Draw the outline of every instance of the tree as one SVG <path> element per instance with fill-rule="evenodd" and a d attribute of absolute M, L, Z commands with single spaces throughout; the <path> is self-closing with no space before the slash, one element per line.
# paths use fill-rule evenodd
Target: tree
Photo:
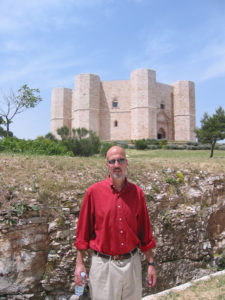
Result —
<path fill-rule="evenodd" d="M 69 129 L 66 125 L 62 127 L 57 129 L 57 133 L 61 138 L 62 144 L 67 147 L 68 151 L 72 151 L 75 156 L 89 156 L 99 152 L 100 146 L 100 140 L 98 136 L 92 131 L 85 128 L 81 128 L 73 129 L 71 131 L 71 135 Z"/>
<path fill-rule="evenodd" d="M 46 139 L 56 142 L 58 142 L 57 137 L 56 139 L 55 135 L 50 132 L 48 133 L 43 137 Z"/>
<path fill-rule="evenodd" d="M 62 138 L 60 139 L 65 140 L 69 138 L 69 129 L 66 125 L 62 127 L 57 129 L 57 134 Z"/>
<path fill-rule="evenodd" d="M 39 94 L 40 93 L 39 89 L 33 89 L 29 88 L 26 84 L 19 89 L 18 90 L 16 95 L 12 89 L 10 89 L 8 93 L 3 93 L 2 91 L 2 98 L 0 104 L 0 117 L 2 117 L 4 124 L 6 127 L 6 136 L 10 136 L 10 132 L 9 127 L 12 122 L 12 120 L 16 115 L 25 111 L 26 109 L 33 108 L 39 103 L 42 99 Z"/>
<path fill-rule="evenodd" d="M 5 124 L 4 123 L 2 117 L 0 117 L 0 137 L 4 137 L 5 135 L 5 131 L 1 125 Z"/>
<path fill-rule="evenodd" d="M 219 107 L 216 111 L 216 113 L 211 116 L 208 115 L 208 113 L 205 113 L 201 121 L 201 128 L 196 128 L 195 131 L 199 142 L 204 143 L 210 143 L 211 147 L 210 159 L 211 158 L 213 157 L 214 148 L 218 140 L 223 140 L 225 137 L 225 112 L 222 107 Z"/>

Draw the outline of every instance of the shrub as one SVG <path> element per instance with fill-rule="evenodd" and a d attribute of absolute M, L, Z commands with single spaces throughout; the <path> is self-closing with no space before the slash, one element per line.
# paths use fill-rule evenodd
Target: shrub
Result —
<path fill-rule="evenodd" d="M 198 150 L 198 146 L 192 145 L 187 145 L 186 148 L 188 150 Z"/>
<path fill-rule="evenodd" d="M 187 141 L 187 143 L 185 144 L 192 146 L 198 146 L 198 143 L 196 142 L 191 141 Z"/>
<path fill-rule="evenodd" d="M 68 136 L 68 129 L 65 125 L 64 127 L 60 128 L 57 130 L 58 134 L 61 133 L 62 140 L 61 143 L 66 147 L 68 152 L 72 153 L 76 156 L 90 156 L 94 154 L 99 153 L 100 145 L 100 140 L 93 131 L 82 128 L 72 129 L 72 136 Z"/>
<path fill-rule="evenodd" d="M 162 147 L 165 147 L 163 146 L 167 145 L 167 139 L 162 139 L 159 141 L 159 145 Z"/>
<path fill-rule="evenodd" d="M 101 142 L 100 150 L 100 154 L 101 156 L 106 157 L 106 154 L 109 149 L 116 144 L 112 142 L 103 142 L 102 144 Z"/>
<path fill-rule="evenodd" d="M 177 186 L 179 183 L 179 181 L 174 178 L 175 177 L 169 176 L 166 178 L 166 183 L 171 184 Z"/>
<path fill-rule="evenodd" d="M 179 150 L 184 150 L 188 148 L 188 146 L 184 144 L 185 145 L 180 145 L 179 148 Z"/>
<path fill-rule="evenodd" d="M 140 139 L 142 140 L 135 140 L 135 148 L 139 150 L 143 150 L 147 148 L 148 145 L 146 140 L 144 139 Z"/>
<path fill-rule="evenodd" d="M 47 139 L 57 142 L 58 141 L 54 134 L 53 134 L 50 132 L 43 137 L 46 139 Z"/>
<path fill-rule="evenodd" d="M 179 170 L 178 172 L 177 170 L 176 175 L 178 178 L 179 183 L 183 183 L 184 181 L 184 176 Z"/>
<path fill-rule="evenodd" d="M 127 141 L 119 141 L 114 143 L 116 144 L 116 145 L 121 147 L 125 149 L 129 148 L 128 147 L 128 145 Z"/>
<path fill-rule="evenodd" d="M 48 140 L 43 137 L 38 137 L 37 139 L 33 140 L 28 140 L 20 139 L 13 137 L 7 137 L 1 140 L 0 141 L 0 151 L 10 152 L 17 153 L 28 153 L 33 154 L 54 155 L 64 155 L 68 152 L 66 147 L 60 142 L 60 143 L 50 140 Z"/>
<path fill-rule="evenodd" d="M 23 152 L 21 146 L 22 148 L 23 141 L 22 139 L 20 144 L 19 142 L 21 141 L 17 138 L 15 137 L 6 137 L 1 140 L 0 139 L 1 145 L 0 149 L 1 148 L 2 150 L 0 151 L 3 151 L 17 153 Z"/>
<path fill-rule="evenodd" d="M 169 149 L 174 150 L 180 149 L 179 145 L 177 144 L 167 144 L 165 147 L 165 149 Z"/>
<path fill-rule="evenodd" d="M 67 149 L 67 151 L 68 151 L 72 152 L 74 156 L 90 156 L 96 153 L 95 150 L 95 146 L 91 141 L 89 138 L 84 138 L 80 140 L 76 139 L 67 139 L 62 142 L 63 144 Z"/>
<path fill-rule="evenodd" d="M 210 150 L 211 149 L 211 145 L 207 144 L 199 144 L 197 147 L 198 150 Z"/>
<path fill-rule="evenodd" d="M 51 140 L 46 139 L 42 137 L 38 137 L 36 140 L 32 141 L 30 141 L 30 145 L 28 150 L 26 151 L 34 154 L 53 155 L 62 155 L 66 154 L 68 150 L 67 149 L 61 142 L 59 143 L 56 142 Z"/>
<path fill-rule="evenodd" d="M 147 145 L 147 148 L 150 150 L 155 150 L 161 148 L 159 146 L 155 145 Z"/>
<path fill-rule="evenodd" d="M 146 139 L 147 144 L 150 145 L 159 145 L 160 144 L 160 140 L 156 139 L 152 139 L 148 138 L 149 139 Z"/>

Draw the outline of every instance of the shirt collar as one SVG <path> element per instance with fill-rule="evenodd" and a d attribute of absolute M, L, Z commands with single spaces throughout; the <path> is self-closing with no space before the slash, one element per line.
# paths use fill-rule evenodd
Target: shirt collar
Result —
<path fill-rule="evenodd" d="M 109 185 L 113 191 L 117 191 L 113 184 L 113 183 L 109 175 L 108 176 L 106 180 L 106 181 Z M 125 181 L 123 186 L 120 192 L 120 193 L 124 190 L 128 183 L 127 177 L 126 179 L 125 177 Z"/>

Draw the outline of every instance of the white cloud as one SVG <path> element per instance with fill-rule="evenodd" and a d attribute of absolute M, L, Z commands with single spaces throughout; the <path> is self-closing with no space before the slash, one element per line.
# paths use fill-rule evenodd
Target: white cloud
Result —
<path fill-rule="evenodd" d="M 220 77 L 225 75 L 225 54 L 224 56 L 220 58 L 215 61 L 210 63 L 206 68 L 202 74 L 200 78 L 200 81 L 204 81 L 210 79 Z"/>
<path fill-rule="evenodd" d="M 25 30 L 29 31 L 34 28 L 38 23 L 39 29 L 44 29 L 48 30 L 48 27 L 61 28 L 65 26 L 76 25 L 87 26 L 87 24 L 82 17 L 80 9 L 83 9 L 105 3 L 103 0 L 35 0 L 9 0 L 5 1 L 0 1 L 0 32 L 19 32 Z M 107 2 L 109 3 L 112 1 L 108 0 Z"/>
<path fill-rule="evenodd" d="M 192 52 L 194 53 L 190 59 L 189 64 L 195 71 L 196 81 L 201 82 L 218 77 L 225 74 L 225 43 L 223 37 L 223 33 L 216 39 L 208 39 L 204 42 L 202 42 L 201 48 Z"/>

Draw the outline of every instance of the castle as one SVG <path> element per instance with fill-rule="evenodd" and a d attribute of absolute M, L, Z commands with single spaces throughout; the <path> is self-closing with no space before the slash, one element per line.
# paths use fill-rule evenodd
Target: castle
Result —
<path fill-rule="evenodd" d="M 69 129 L 86 127 L 85 128 L 93 131 L 103 140 L 135 140 L 145 138 L 160 139 L 164 138 L 174 141 L 195 141 L 195 87 L 193 82 L 189 81 L 178 81 L 170 85 L 160 83 L 156 81 L 156 71 L 148 69 L 138 69 L 131 72 L 130 80 L 101 81 L 98 75 L 90 74 L 80 74 L 75 77 L 75 90 L 67 88 L 54 88 L 52 91 L 51 124 L 51 132 L 58 137 L 57 133 L 57 129 L 66 125 Z"/>

